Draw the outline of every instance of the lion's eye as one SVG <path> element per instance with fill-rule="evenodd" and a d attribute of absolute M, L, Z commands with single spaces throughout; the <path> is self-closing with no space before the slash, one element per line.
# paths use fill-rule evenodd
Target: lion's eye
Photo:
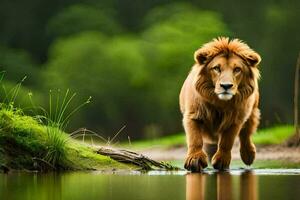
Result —
<path fill-rule="evenodd" d="M 234 73 L 236 73 L 236 74 L 241 72 L 241 68 L 240 67 L 236 67 L 235 69 L 234 67 Z"/>
<path fill-rule="evenodd" d="M 221 71 L 220 66 L 218 64 L 216 67 L 215 65 L 212 69 L 217 72 L 220 73 Z"/>

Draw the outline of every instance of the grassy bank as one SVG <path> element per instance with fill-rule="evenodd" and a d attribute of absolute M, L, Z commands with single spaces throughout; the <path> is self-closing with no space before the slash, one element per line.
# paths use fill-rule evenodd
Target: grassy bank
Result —
<path fill-rule="evenodd" d="M 288 138 L 293 135 L 294 131 L 293 126 L 289 125 L 278 125 L 270 128 L 266 128 L 258 130 L 258 132 L 254 134 L 253 139 L 254 143 L 257 145 L 263 145 L 278 144 L 282 143 Z M 139 149 L 153 147 L 164 147 L 169 148 L 179 146 L 183 146 L 186 144 L 185 141 L 185 134 L 183 133 L 173 135 L 164 137 L 157 139 L 147 140 L 133 141 L 130 145 L 125 143 L 124 146 L 128 146 L 130 147 Z"/>
<path fill-rule="evenodd" d="M 131 169 L 132 166 L 119 163 L 107 157 L 95 153 L 95 149 L 91 146 L 82 143 L 75 140 L 61 130 L 52 130 L 55 129 L 41 124 L 38 120 L 28 116 L 23 115 L 21 110 L 0 109 L 0 165 L 2 170 L 4 168 L 22 170 L 36 170 L 40 171 L 53 170 L 64 170 L 68 169 L 73 170 L 96 169 L 98 170 L 115 169 Z"/>
<path fill-rule="evenodd" d="M 39 119 L 23 115 L 22 110 L 1 108 L 0 111 L 0 171 L 6 168 L 20 170 L 35 170 L 39 171 L 58 170 L 83 170 L 92 169 L 101 170 L 124 169 L 138 169 L 131 165 L 122 164 L 111 159 L 109 157 L 100 155 L 96 153 L 96 148 L 74 139 L 64 132 L 59 129 L 43 125 Z M 254 135 L 253 140 L 258 145 L 278 144 L 281 143 L 293 134 L 293 127 L 289 125 L 284 125 L 260 130 Z M 185 135 L 183 133 L 152 140 L 137 141 L 130 144 L 124 144 L 123 147 L 129 147 L 139 149 L 153 147 L 163 147 L 168 148 L 185 145 Z"/>

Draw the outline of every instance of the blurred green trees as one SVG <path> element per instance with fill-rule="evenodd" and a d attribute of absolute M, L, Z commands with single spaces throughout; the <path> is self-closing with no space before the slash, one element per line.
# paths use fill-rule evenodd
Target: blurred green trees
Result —
<path fill-rule="evenodd" d="M 28 75 L 21 97 L 26 96 L 26 91 L 35 91 L 39 103 L 43 104 L 43 99 L 47 99 L 50 89 L 65 89 L 69 88 L 83 99 L 92 96 L 92 103 L 77 116 L 70 128 L 87 127 L 107 136 L 115 133 L 124 125 L 128 126 L 121 135 L 125 137 L 152 137 L 181 130 L 181 118 L 178 106 L 178 95 L 183 81 L 194 62 L 193 52 L 204 43 L 218 36 L 230 36 L 242 38 L 263 56 L 261 89 L 263 125 L 281 122 L 291 122 L 293 81 L 277 82 L 278 79 L 290 80 L 300 42 L 298 36 L 300 27 L 295 25 L 300 20 L 296 12 L 300 5 L 298 2 L 293 6 L 281 2 L 258 2 L 244 3 L 236 1 L 234 5 L 221 1 L 217 4 L 208 4 L 203 1 L 190 1 L 190 4 L 180 1 L 170 4 L 167 0 L 158 1 L 144 0 L 133 4 L 130 0 L 118 1 L 100 1 L 90 0 L 83 2 L 76 0 L 53 2 L 49 1 L 43 6 L 36 1 L 30 0 L 26 4 L 7 1 L 0 1 L 0 26 L 3 30 L 0 34 L 0 71 L 6 70 L 5 78 L 9 81 L 8 85 L 19 82 L 25 75 Z"/>
<path fill-rule="evenodd" d="M 78 33 L 84 31 L 100 31 L 107 34 L 113 34 L 120 33 L 121 29 L 120 25 L 116 22 L 109 12 L 91 5 L 80 4 L 76 4 L 66 8 L 50 19 L 47 26 L 47 33 L 53 37 L 57 37 L 66 36 Z"/>
<path fill-rule="evenodd" d="M 22 79 L 26 76 L 32 77 L 23 84 L 28 85 L 33 86 L 34 88 L 38 81 L 38 70 L 35 63 L 34 62 L 30 55 L 26 51 L 18 49 L 9 48 L 4 46 L 0 46 L 0 57 L 1 65 L 0 72 L 5 70 L 5 76 L 6 80 L 9 80 L 13 82 L 18 82 L 22 80 Z"/>
<path fill-rule="evenodd" d="M 193 63 L 193 52 L 204 42 L 219 35 L 228 35 L 229 31 L 219 15 L 213 12 L 202 11 L 186 6 L 178 12 L 170 13 L 162 19 L 150 23 L 145 30 L 139 34 L 108 36 L 99 31 L 90 32 L 86 30 L 71 36 L 58 39 L 50 48 L 49 56 L 43 73 L 46 86 L 50 88 L 69 88 L 84 96 L 93 95 L 93 103 L 80 118 L 76 123 L 91 126 L 109 133 L 113 133 L 123 126 L 127 126 L 127 134 L 143 136 L 143 133 L 149 136 L 165 132 L 173 132 L 179 130 L 181 126 L 178 108 L 178 94 L 183 81 Z M 161 13 L 166 13 L 171 7 L 166 6 L 148 14 L 147 18 L 153 18 Z M 172 9 L 182 8 L 180 4 L 172 5 Z M 194 27 L 194 19 L 200 26 Z"/>
<path fill-rule="evenodd" d="M 128 122 L 126 116 L 133 115 L 133 119 L 139 120 L 140 115 L 134 116 L 136 111 L 141 111 L 141 109 L 136 109 L 139 105 L 140 100 L 137 100 L 144 94 L 138 93 L 139 88 L 143 88 L 145 84 L 147 73 L 145 69 L 145 62 L 143 58 L 140 54 L 139 43 L 135 39 L 127 38 L 108 38 L 104 36 L 99 32 L 84 32 L 74 36 L 55 42 L 51 49 L 48 63 L 44 72 L 45 82 L 49 88 L 69 88 L 77 92 L 82 96 L 93 96 L 93 102 L 90 109 L 86 109 L 85 116 L 81 116 L 80 124 L 91 127 L 111 127 L 110 131 L 115 131 Z M 135 101 L 137 105 L 133 105 Z"/>

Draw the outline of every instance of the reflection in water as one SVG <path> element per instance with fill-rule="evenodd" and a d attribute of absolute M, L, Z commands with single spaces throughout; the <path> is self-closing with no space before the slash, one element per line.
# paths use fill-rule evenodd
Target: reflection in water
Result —
<path fill-rule="evenodd" d="M 229 200 L 233 199 L 232 196 L 232 178 L 230 174 L 226 172 L 222 172 L 217 174 L 217 199 L 220 200 Z"/>
<path fill-rule="evenodd" d="M 245 172 L 242 170 L 232 170 L 229 172 L 216 173 L 208 170 L 206 174 L 187 174 L 184 172 L 173 173 L 155 172 L 144 174 L 105 174 L 98 172 L 80 172 L 35 174 L 25 173 L 18 173 L 0 174 L 0 200 L 42 200 L 65 199 L 80 200 L 82 199 L 95 200 L 181 200 L 185 199 L 192 200 L 200 200 L 204 199 L 209 200 L 224 199 L 241 200 L 255 200 L 259 199 L 264 200 L 280 200 L 284 199 L 295 200 L 299 200 L 300 192 L 299 188 L 300 182 L 300 170 L 296 173 L 292 170 L 293 173 L 287 174 L 265 174 L 271 170 L 265 170 L 262 175 L 261 170 L 257 170 Z"/>
<path fill-rule="evenodd" d="M 257 176 L 256 176 L 250 171 L 242 173 L 240 180 L 240 189 L 241 199 L 244 200 L 257 200 L 258 198 L 257 183 L 257 179 L 256 181 Z"/>
<path fill-rule="evenodd" d="M 186 199 L 189 200 L 203 200 L 205 197 L 205 181 L 206 175 L 204 174 L 197 173 L 193 174 L 188 174 L 186 177 Z"/>
<path fill-rule="evenodd" d="M 217 180 L 214 182 L 209 183 L 211 184 L 206 184 L 206 179 L 211 175 L 196 173 L 191 173 L 186 175 L 186 200 L 195 200 L 214 199 L 213 187 L 217 188 L 216 189 L 217 200 L 229 200 L 233 199 L 252 200 L 258 200 L 257 183 L 257 178 L 251 171 L 247 171 L 242 173 L 239 177 L 239 185 L 240 191 L 239 198 L 237 198 L 237 186 L 234 185 L 233 176 L 228 172 L 219 172 L 212 176 Z"/>

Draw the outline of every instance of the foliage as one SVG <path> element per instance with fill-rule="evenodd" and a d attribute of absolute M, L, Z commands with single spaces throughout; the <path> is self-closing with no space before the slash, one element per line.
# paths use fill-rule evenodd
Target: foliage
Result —
<path fill-rule="evenodd" d="M 193 53 L 199 46 L 217 36 L 224 35 L 241 38 L 262 55 L 263 60 L 261 65 L 262 77 L 260 82 L 262 119 L 261 123 L 263 127 L 292 122 L 292 107 L 293 85 L 290 79 L 293 75 L 295 62 L 299 49 L 299 26 L 294 25 L 300 21 L 298 13 L 299 2 L 287 3 L 283 1 L 234 1 L 230 3 L 224 0 L 210 5 L 205 1 L 187 1 L 179 0 L 175 2 L 164 0 L 157 1 L 149 0 L 137 1 L 133 4 L 130 0 L 114 1 L 103 0 L 99 1 L 93 0 L 80 1 L 76 0 L 42 2 L 30 0 L 24 2 L 0 1 L 1 16 L 0 21 L 0 71 L 5 70 L 7 80 L 4 84 L 8 88 L 12 88 L 25 76 L 29 77 L 19 91 L 22 100 L 29 93 L 34 93 L 36 101 L 43 106 L 48 94 L 45 89 L 58 88 L 65 89 L 70 88 L 79 93 L 77 103 L 83 98 L 90 95 L 94 97 L 94 104 L 88 106 L 86 111 L 81 115 L 76 117 L 70 125 L 70 130 L 85 126 L 107 136 L 112 135 L 125 124 L 127 128 L 119 135 L 124 138 L 128 135 L 133 138 L 147 137 L 154 138 L 166 133 L 182 131 L 178 106 L 178 95 L 181 85 L 193 62 Z M 17 102 L 14 105 L 27 107 L 27 103 Z M 289 80 L 283 82 L 277 80 Z"/>
<path fill-rule="evenodd" d="M 3 46 L 0 45 L 0 71 L 4 71 L 6 80 L 8 80 L 12 82 L 18 82 L 24 78 L 26 76 L 30 77 L 25 84 L 29 86 L 34 87 L 38 80 L 38 70 L 36 67 L 36 65 L 28 52 L 21 50 L 10 48 Z"/>
<path fill-rule="evenodd" d="M 49 34 L 56 37 L 68 36 L 84 31 L 100 31 L 107 34 L 119 33 L 121 30 L 120 26 L 106 10 L 97 8 L 98 7 L 82 4 L 76 4 L 66 8 L 50 19 L 47 28 Z M 76 24 L 76 26 L 73 25 Z"/>
<path fill-rule="evenodd" d="M 144 31 L 138 39 L 130 35 L 126 36 L 107 37 L 97 32 L 84 32 L 68 38 L 58 40 L 51 48 L 50 54 L 45 73 L 46 84 L 53 88 L 70 86 L 81 94 L 90 95 L 97 99 L 85 115 L 87 116 L 80 119 L 81 123 L 92 126 L 100 121 L 101 123 L 97 128 L 110 134 L 126 123 L 128 132 L 136 133 L 140 132 L 149 135 L 150 126 L 160 133 L 178 130 L 180 125 L 174 126 L 174 119 L 179 119 L 178 106 L 176 101 L 180 87 L 188 69 L 193 63 L 192 52 L 199 47 L 199 43 L 217 35 L 227 34 L 226 27 L 219 16 L 212 12 L 199 12 L 195 10 L 190 10 L 190 14 L 186 16 L 184 13 L 169 16 L 165 21 L 154 24 Z M 208 28 L 198 28 L 193 30 L 192 19 L 196 19 Z M 187 39 L 194 42 L 186 44 Z M 191 31 L 185 34 L 187 28 Z M 138 138 L 137 134 L 130 135 Z"/>
<path fill-rule="evenodd" d="M 155 20 L 159 16 L 163 15 L 162 19 L 150 25 L 143 33 L 142 36 L 144 43 L 145 54 L 148 65 L 148 69 L 155 81 L 151 82 L 152 88 L 156 88 L 151 91 L 151 97 L 156 99 L 155 107 L 157 111 L 152 118 L 152 123 L 157 127 L 162 128 L 162 132 L 172 132 L 182 128 L 179 122 L 181 117 L 179 113 L 178 102 L 178 97 L 180 89 L 187 74 L 194 62 L 193 57 L 194 51 L 200 47 L 200 45 L 214 37 L 221 35 L 228 36 L 230 33 L 227 27 L 223 22 L 221 17 L 217 13 L 199 10 L 184 4 L 176 4 L 174 5 L 161 7 L 152 11 L 146 16 L 146 20 L 151 19 Z M 195 26 L 195 21 L 197 21 L 198 26 Z M 157 112 L 160 114 L 157 118 Z M 161 121 L 165 122 L 162 125 Z"/>

